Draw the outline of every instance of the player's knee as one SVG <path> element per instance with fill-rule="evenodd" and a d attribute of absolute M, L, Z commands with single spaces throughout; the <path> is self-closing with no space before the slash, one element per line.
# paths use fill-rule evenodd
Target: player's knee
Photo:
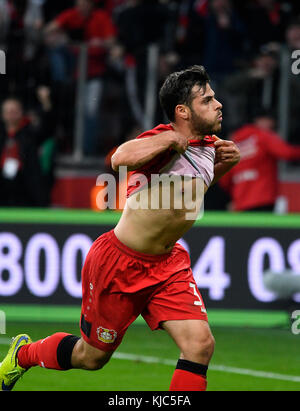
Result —
<path fill-rule="evenodd" d="M 215 345 L 215 340 L 212 334 L 209 334 L 205 340 L 204 341 L 200 341 L 200 346 L 199 348 L 201 353 L 204 354 L 209 360 L 212 356 L 214 351 Z"/>
<path fill-rule="evenodd" d="M 108 358 L 99 358 L 96 357 L 92 358 L 85 358 L 84 361 L 84 368 L 91 371 L 98 370 L 102 369 L 109 360 Z"/>
<path fill-rule="evenodd" d="M 200 336 L 195 335 L 191 340 L 186 343 L 182 350 L 183 357 L 191 361 L 200 362 L 209 362 L 213 354 L 215 346 L 215 340 L 212 334 L 208 333 L 207 335 L 198 335 Z"/>
<path fill-rule="evenodd" d="M 79 368 L 89 370 L 98 370 L 104 367 L 104 366 L 110 359 L 113 353 L 114 352 L 105 352 L 97 349 L 93 347 L 88 344 L 82 339 L 78 341 L 78 342 L 74 348 L 72 355 L 72 363 L 75 368 Z"/>
<path fill-rule="evenodd" d="M 113 353 L 114 352 L 106 352 L 98 350 L 97 350 L 92 351 L 88 350 L 84 352 L 83 358 L 84 368 L 91 371 L 95 370 L 99 370 L 103 368 L 109 361 Z"/>

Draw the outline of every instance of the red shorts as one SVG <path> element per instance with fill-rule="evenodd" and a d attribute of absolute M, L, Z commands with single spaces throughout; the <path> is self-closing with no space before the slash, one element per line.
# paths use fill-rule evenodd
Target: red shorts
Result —
<path fill-rule="evenodd" d="M 161 322 L 171 320 L 199 319 L 207 321 L 207 314 L 200 294 L 194 280 L 187 251 L 178 242 L 170 253 L 162 255 L 150 255 L 134 251 L 119 241 L 112 230 L 99 237 L 93 244 L 87 256 L 82 272 L 82 285 L 83 291 L 81 325 L 81 335 L 87 343 L 104 351 L 111 351 L 117 348 L 130 324 L 141 314 L 149 326 L 153 330 L 160 328 Z"/>

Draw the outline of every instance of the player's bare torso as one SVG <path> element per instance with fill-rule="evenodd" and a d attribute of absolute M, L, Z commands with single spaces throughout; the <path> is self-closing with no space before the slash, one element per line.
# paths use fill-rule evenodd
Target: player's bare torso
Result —
<path fill-rule="evenodd" d="M 194 178 L 186 181 L 181 180 L 181 184 L 170 185 L 170 208 L 164 209 L 162 204 L 165 187 L 161 185 L 133 194 L 128 200 L 120 220 L 114 231 L 119 240 L 129 247 L 137 251 L 149 254 L 162 254 L 170 252 L 176 243 L 192 226 L 197 218 L 199 211 L 203 202 L 203 197 L 208 188 L 202 180 Z M 152 208 L 158 205 L 151 204 L 151 193 L 155 198 L 159 198 L 159 208 Z M 196 185 L 196 180 L 200 185 L 200 192 Z M 143 207 L 136 209 L 137 202 Z M 181 200 L 182 208 L 177 208 Z"/>

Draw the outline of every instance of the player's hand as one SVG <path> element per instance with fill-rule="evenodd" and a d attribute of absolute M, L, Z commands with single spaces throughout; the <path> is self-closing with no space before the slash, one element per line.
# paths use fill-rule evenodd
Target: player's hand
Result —
<path fill-rule="evenodd" d="M 179 153 L 182 154 L 186 151 L 189 145 L 189 139 L 181 134 L 175 131 L 173 131 L 171 137 L 171 147 Z"/>
<path fill-rule="evenodd" d="M 214 143 L 216 155 L 215 158 L 215 162 L 218 163 L 237 164 L 240 160 L 240 151 L 236 144 L 232 141 L 224 140 L 219 139 Z"/>

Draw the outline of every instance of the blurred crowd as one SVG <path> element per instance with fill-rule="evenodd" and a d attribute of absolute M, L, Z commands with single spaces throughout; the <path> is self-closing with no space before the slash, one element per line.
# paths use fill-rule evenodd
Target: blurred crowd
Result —
<path fill-rule="evenodd" d="M 70 155 L 74 152 L 77 110 L 79 106 L 83 112 L 82 151 L 84 156 L 105 157 L 112 149 L 143 129 L 144 123 L 149 46 L 153 43 L 159 45 L 157 88 L 170 72 L 195 64 L 203 64 L 210 75 L 213 87 L 224 108 L 224 125 L 221 137 L 228 138 L 243 125 L 252 123 L 262 109 L 273 121 L 269 121 L 271 133 L 277 130 L 276 118 L 279 101 L 280 53 L 283 45 L 292 51 L 300 48 L 300 2 L 280 0 L 62 0 L 58 2 L 47 0 L 0 0 L 0 49 L 6 52 L 6 76 L 0 76 L 0 96 L 2 111 L 0 135 L 0 165 L 2 169 L 0 184 L 7 192 L 30 186 L 30 192 L 17 200 L 8 195 L 0 196 L 0 205 L 49 205 L 51 188 L 54 180 L 55 156 Z M 299 76 L 292 76 L 291 84 L 288 139 L 291 144 L 300 144 L 300 123 L 298 116 L 300 105 L 300 87 Z M 85 88 L 78 101 L 78 84 L 83 68 L 86 72 Z M 157 101 L 154 124 L 166 121 Z M 30 165 L 24 165 L 24 158 L 31 158 Z M 45 193 L 38 189 L 42 180 Z"/>

